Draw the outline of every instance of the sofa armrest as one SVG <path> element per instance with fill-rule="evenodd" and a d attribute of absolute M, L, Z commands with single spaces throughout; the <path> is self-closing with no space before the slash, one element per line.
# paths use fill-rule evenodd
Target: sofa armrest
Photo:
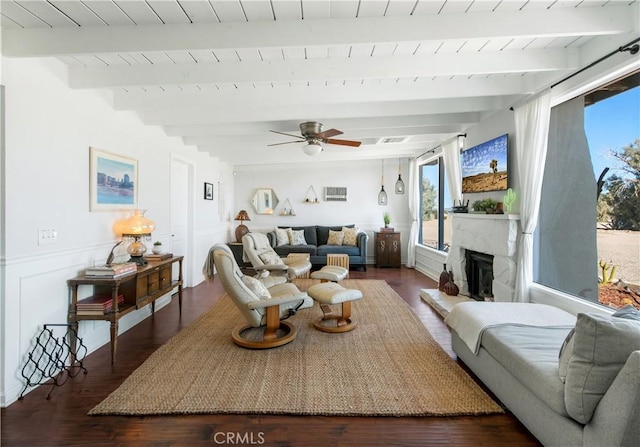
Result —
<path fill-rule="evenodd" d="M 367 243 L 368 237 L 367 233 L 363 232 L 362 232 L 358 234 L 357 240 L 357 244 L 359 248 L 360 254 L 360 256 L 366 259 L 367 251 Z"/>
<path fill-rule="evenodd" d="M 625 364 L 599 403 L 590 422 L 584 428 L 584 446 L 601 446 L 605 445 L 618 446 L 637 446 L 638 439 L 640 439 L 640 350 L 631 353 Z"/>
<path fill-rule="evenodd" d="M 270 244 L 272 248 L 276 247 L 277 243 L 277 238 L 276 233 L 275 231 L 271 231 L 267 233 L 266 233 Z"/>

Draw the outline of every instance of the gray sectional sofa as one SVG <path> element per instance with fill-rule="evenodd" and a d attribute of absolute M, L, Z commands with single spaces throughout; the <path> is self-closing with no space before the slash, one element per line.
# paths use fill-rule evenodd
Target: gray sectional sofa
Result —
<path fill-rule="evenodd" d="M 634 309 L 626 315 L 604 316 L 593 314 L 578 314 L 576 324 L 574 316 L 554 307 L 537 304 L 503 303 L 462 303 L 454 306 L 445 321 L 452 329 L 452 346 L 455 353 L 473 372 L 532 433 L 544 446 L 590 446 L 599 447 L 620 446 L 637 447 L 640 443 L 640 320 L 640 312 Z M 495 315 L 485 319 L 487 310 Z"/>
<path fill-rule="evenodd" d="M 367 244 L 367 234 L 364 232 L 360 232 L 357 237 L 357 245 L 353 246 L 345 245 L 331 245 L 327 244 L 330 230 L 337 231 L 341 231 L 343 227 L 354 228 L 354 224 L 341 226 L 320 226 L 278 227 L 281 228 L 290 228 L 293 230 L 304 230 L 305 245 L 292 245 L 288 244 L 278 245 L 275 231 L 267 233 L 271 245 L 280 256 L 286 256 L 291 253 L 308 253 L 310 256 L 310 262 L 315 266 L 326 265 L 326 255 L 332 253 L 347 254 L 349 257 L 349 266 L 362 268 L 366 272 Z"/>

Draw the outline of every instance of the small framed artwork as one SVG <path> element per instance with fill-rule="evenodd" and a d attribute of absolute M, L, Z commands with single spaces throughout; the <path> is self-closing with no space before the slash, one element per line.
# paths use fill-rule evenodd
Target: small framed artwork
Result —
<path fill-rule="evenodd" d="M 138 202 L 138 160 L 90 147 L 90 211 L 133 209 L 137 208 Z"/>
<path fill-rule="evenodd" d="M 204 199 L 207 200 L 213 200 L 214 194 L 214 184 L 204 182 Z"/>

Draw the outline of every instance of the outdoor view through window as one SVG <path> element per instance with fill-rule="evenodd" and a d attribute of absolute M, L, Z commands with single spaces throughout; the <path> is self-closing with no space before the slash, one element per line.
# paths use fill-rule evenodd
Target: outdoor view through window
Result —
<path fill-rule="evenodd" d="M 588 94 L 585 109 L 585 129 L 589 145 L 595 178 L 599 180 L 599 192 L 597 204 L 597 247 L 599 280 L 598 289 L 598 299 L 602 304 L 617 307 L 631 304 L 640 309 L 640 101 L 639 72 L 616 84 L 617 88 L 609 89 L 606 99 L 593 98 L 590 105 Z"/>

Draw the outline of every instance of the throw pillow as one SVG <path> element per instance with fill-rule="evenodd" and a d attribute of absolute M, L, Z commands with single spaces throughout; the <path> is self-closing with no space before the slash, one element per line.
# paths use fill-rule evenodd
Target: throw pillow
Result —
<path fill-rule="evenodd" d="M 267 251 L 259 255 L 259 257 L 264 264 L 267 265 L 276 265 L 285 264 L 282 260 L 276 253 L 271 251 Z"/>
<path fill-rule="evenodd" d="M 275 233 L 276 231 L 276 246 L 286 245 L 289 244 L 289 239 L 288 230 L 290 230 L 291 229 L 276 228 Z"/>
<path fill-rule="evenodd" d="M 358 235 L 360 231 L 358 228 L 353 228 L 343 227 L 341 231 L 345 234 L 344 235 L 343 245 L 350 246 L 357 246 Z"/>
<path fill-rule="evenodd" d="M 336 231 L 330 230 L 329 233 L 327 244 L 330 245 L 341 245 L 343 244 L 344 236 L 345 236 L 343 232 L 341 231 Z"/>
<path fill-rule="evenodd" d="M 304 236 L 304 230 L 296 230 L 288 229 L 289 243 L 291 245 L 307 245 L 307 243 Z"/>
<path fill-rule="evenodd" d="M 564 384 L 566 378 L 569 361 L 573 353 L 574 345 L 573 339 L 575 332 L 575 328 L 569 332 L 562 345 L 560 350 L 559 357 L 559 375 L 560 379 Z"/>
<path fill-rule="evenodd" d="M 565 403 L 568 414 L 579 423 L 586 424 L 590 421 L 598 404 L 626 362 L 629 356 L 633 351 L 640 350 L 640 321 L 636 321 L 617 317 L 592 314 L 578 314 L 575 330 L 573 355 L 569 361 L 565 385 Z"/>
<path fill-rule="evenodd" d="M 260 299 L 267 299 L 271 298 L 270 292 L 268 290 L 261 281 L 253 277 L 244 275 L 241 279 L 244 284 Z"/>
<path fill-rule="evenodd" d="M 612 316 L 620 318 L 624 318 L 634 320 L 640 320 L 640 310 L 636 309 L 632 304 L 628 304 L 615 312 Z"/>

